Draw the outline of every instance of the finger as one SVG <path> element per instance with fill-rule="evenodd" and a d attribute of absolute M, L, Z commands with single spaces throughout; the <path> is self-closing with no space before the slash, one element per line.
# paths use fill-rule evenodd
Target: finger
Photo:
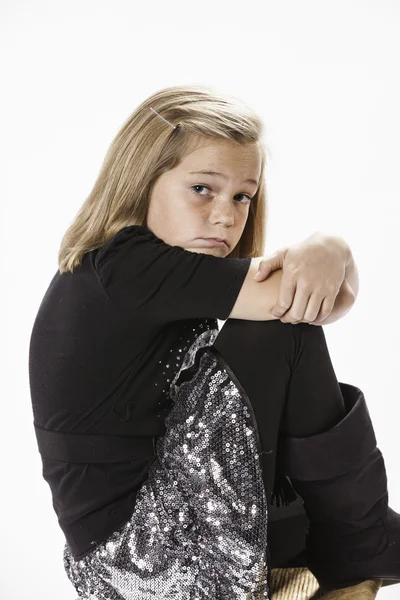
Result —
<path fill-rule="evenodd" d="M 296 292 L 296 283 L 291 276 L 285 276 L 284 272 L 281 280 L 278 299 L 271 312 L 275 317 L 279 318 L 291 308 L 292 302 Z"/>
<path fill-rule="evenodd" d="M 253 279 L 257 281 L 262 281 L 266 279 L 271 272 L 279 268 L 280 268 L 281 262 L 279 257 L 277 254 L 273 256 L 266 259 L 261 260 L 259 264 L 258 269 Z"/>
<path fill-rule="evenodd" d="M 296 301 L 302 297 L 299 293 L 299 288 L 297 288 L 295 299 L 289 311 L 283 316 L 284 322 L 295 324 L 299 322 L 311 323 L 311 322 L 326 318 L 325 312 L 326 308 L 326 302 L 324 305 L 324 299 L 319 295 L 315 293 L 310 295 L 307 300 L 305 311 L 303 308 L 303 303 L 300 299 L 297 309 Z M 303 298 L 307 297 L 305 290 Z M 303 317 L 301 315 L 303 311 Z M 314 324 L 319 324 L 318 322 Z"/>
<path fill-rule="evenodd" d="M 303 310 L 303 306 L 301 302 L 298 309 L 296 305 L 297 297 L 301 298 L 297 287 L 296 297 L 290 309 L 283 317 L 282 322 L 285 322 L 294 324 L 300 322 L 304 322 L 308 323 L 315 322 L 316 325 L 320 325 L 327 317 L 333 308 L 334 300 L 330 296 L 323 298 L 317 293 L 311 294 L 307 302 L 307 306 L 302 317 L 299 318 Z"/>
<path fill-rule="evenodd" d="M 327 318 L 333 309 L 335 301 L 335 300 L 330 297 L 326 297 L 323 301 L 321 305 L 320 309 L 317 315 L 312 321 L 315 321 L 316 326 L 317 325 L 323 325 L 324 320 Z"/>
<path fill-rule="evenodd" d="M 312 293 L 309 299 L 307 307 L 304 313 L 304 320 L 308 322 L 314 321 L 325 318 L 327 316 L 325 313 L 326 307 L 327 305 L 325 301 L 327 299 L 317 293 Z"/>
<path fill-rule="evenodd" d="M 309 299 L 311 298 L 312 294 L 305 289 L 300 286 L 297 286 L 295 296 L 289 311 L 284 316 L 285 322 L 292 323 L 296 323 L 306 320 L 305 314 L 308 308 Z"/>

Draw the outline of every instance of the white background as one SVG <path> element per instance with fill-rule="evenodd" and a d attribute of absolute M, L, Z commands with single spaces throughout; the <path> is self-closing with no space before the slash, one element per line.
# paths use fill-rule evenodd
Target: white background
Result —
<path fill-rule="evenodd" d="M 145 98 L 166 86 L 196 83 L 213 86 L 238 97 L 255 109 L 264 121 L 269 152 L 267 175 L 270 214 L 266 251 L 300 241 L 317 230 L 343 236 L 351 246 L 359 270 L 360 290 L 356 304 L 344 318 L 324 328 L 337 379 L 358 386 L 364 392 L 387 468 L 391 506 L 400 513 L 399 431 L 399 288 L 400 114 L 400 6 L 398 0 L 316 0 L 260 2 L 149 2 L 88 0 L 62 2 L 3 0 L 0 4 L 2 74 L 1 165 L 6 164 L 6 177 L 2 179 L 1 211 L 3 334 L 1 451 L 2 460 L 0 597 L 6 599 L 73 600 L 77 595 L 63 571 L 62 554 L 64 539 L 52 508 L 50 490 L 41 476 L 41 463 L 33 430 L 28 377 L 28 346 L 32 325 L 44 293 L 57 268 L 57 254 L 61 238 L 93 186 L 109 144 L 124 121 Z M 377 596 L 386 599 L 399 597 L 399 584 L 382 590 Z"/>

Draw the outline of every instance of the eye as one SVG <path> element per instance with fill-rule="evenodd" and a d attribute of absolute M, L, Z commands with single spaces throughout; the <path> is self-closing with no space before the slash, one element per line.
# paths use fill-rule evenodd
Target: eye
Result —
<path fill-rule="evenodd" d="M 198 184 L 200 185 L 195 185 L 191 187 L 191 188 L 195 194 L 200 195 L 201 195 L 199 192 L 195 191 L 195 188 L 204 188 L 208 190 L 210 190 L 211 189 L 207 186 L 203 185 Z M 238 194 L 238 196 L 242 196 L 244 198 L 248 200 L 248 202 L 239 202 L 245 204 L 247 203 L 250 203 L 252 199 L 249 195 L 245 194 Z"/>

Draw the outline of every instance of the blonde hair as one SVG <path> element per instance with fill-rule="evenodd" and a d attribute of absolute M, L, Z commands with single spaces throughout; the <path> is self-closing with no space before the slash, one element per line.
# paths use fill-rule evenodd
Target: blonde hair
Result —
<path fill-rule="evenodd" d="M 188 151 L 196 135 L 228 140 L 241 145 L 258 143 L 261 151 L 262 161 L 259 187 L 250 205 L 249 214 L 241 239 L 228 257 L 243 258 L 263 255 L 267 208 L 264 174 L 266 155 L 262 140 L 263 126 L 259 117 L 250 109 L 236 98 L 216 91 L 208 87 L 189 85 L 165 88 L 157 92 L 141 103 L 125 122 L 113 140 L 103 162 L 97 179 L 91 192 L 62 238 L 58 259 L 60 273 L 73 271 L 80 263 L 85 253 L 103 246 L 122 228 L 133 225 L 145 225 L 152 187 L 159 176 L 178 165 Z M 153 112 L 151 106 L 170 123 L 179 126 L 174 129 Z"/>

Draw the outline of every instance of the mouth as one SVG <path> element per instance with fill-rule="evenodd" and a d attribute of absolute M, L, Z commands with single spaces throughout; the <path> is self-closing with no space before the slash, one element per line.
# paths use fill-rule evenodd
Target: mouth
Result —
<path fill-rule="evenodd" d="M 215 245 L 222 246 L 229 248 L 229 244 L 228 243 L 225 239 L 221 238 L 202 238 L 205 240 L 215 244 Z"/>

